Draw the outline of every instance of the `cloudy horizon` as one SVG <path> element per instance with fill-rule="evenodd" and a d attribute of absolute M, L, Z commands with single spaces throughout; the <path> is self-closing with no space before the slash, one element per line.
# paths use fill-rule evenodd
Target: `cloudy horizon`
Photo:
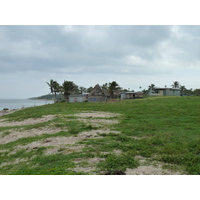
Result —
<path fill-rule="evenodd" d="M 26 98 L 44 95 L 50 93 L 49 86 L 45 83 L 52 79 L 57 81 L 61 84 L 65 80 L 72 81 L 79 86 L 90 87 L 98 83 L 101 85 L 105 83 L 115 81 L 122 87 L 137 91 L 141 89 L 147 89 L 150 84 L 154 84 L 158 87 L 171 86 L 174 81 L 178 81 L 181 85 L 185 85 L 187 89 L 194 88 L 192 89 L 200 88 L 198 83 L 200 70 L 200 34 L 200 26 L 150 25 L 122 25 L 104 26 L 100 25 L 96 26 L 88 25 L 61 26 L 57 25 L 47 26 L 23 25 L 25 26 L 0 26 L 0 84 L 1 86 L 0 99 L 13 98 Z"/>

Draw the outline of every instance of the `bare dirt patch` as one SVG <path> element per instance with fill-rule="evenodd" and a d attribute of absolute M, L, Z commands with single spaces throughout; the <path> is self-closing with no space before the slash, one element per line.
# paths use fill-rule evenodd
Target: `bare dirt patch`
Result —
<path fill-rule="evenodd" d="M 114 149 L 113 151 L 114 155 L 121 155 L 122 153 L 122 151 L 120 150 Z"/>
<path fill-rule="evenodd" d="M 80 138 L 76 137 L 53 137 L 51 138 L 47 138 L 49 139 L 42 140 L 35 142 L 30 143 L 24 146 L 21 147 L 25 148 L 28 148 L 41 147 L 56 146 L 68 144 L 73 144 L 80 141 Z"/>
<path fill-rule="evenodd" d="M 127 169 L 125 173 L 127 174 L 125 175 L 179 175 L 182 173 L 178 172 L 175 172 L 170 170 L 164 169 L 162 169 L 162 165 L 160 165 L 156 167 L 152 165 L 148 165 L 150 166 L 141 166 L 135 169 Z"/>
<path fill-rule="evenodd" d="M 100 162 L 105 161 L 105 158 L 100 158 L 97 157 L 93 158 L 85 159 L 81 159 L 79 158 L 74 160 L 75 163 L 88 162 L 86 163 L 92 164 L 96 164 Z"/>
<path fill-rule="evenodd" d="M 4 120 L 0 122 L 0 127 L 15 126 L 23 126 L 36 124 L 46 122 L 54 119 L 55 117 L 55 115 L 47 115 L 41 118 L 35 118 L 37 119 L 31 118 L 27 119 L 23 121 L 5 122 L 7 121 Z"/>
<path fill-rule="evenodd" d="M 44 154 L 46 155 L 59 154 L 68 154 L 74 152 L 78 152 L 82 150 L 84 147 L 85 149 L 85 145 L 75 145 L 73 146 L 68 146 L 64 148 L 65 147 L 61 148 L 56 147 L 54 148 L 48 148 L 45 152 Z"/>
<path fill-rule="evenodd" d="M 97 137 L 101 134 L 106 134 L 113 133 L 117 134 L 121 133 L 117 131 L 113 131 L 108 129 L 99 129 L 97 130 L 85 131 L 78 134 L 78 137 L 85 138 L 90 138 Z"/>
<path fill-rule="evenodd" d="M 139 140 L 147 138 L 146 136 L 139 137 L 135 136 L 130 136 L 128 137 L 136 140 Z"/>
<path fill-rule="evenodd" d="M 122 151 L 120 150 L 115 149 L 111 152 L 102 152 L 100 153 L 104 155 L 111 154 L 117 155 L 117 156 L 122 154 Z"/>
<path fill-rule="evenodd" d="M 54 146 L 59 148 L 63 147 L 63 148 L 70 144 L 73 145 L 78 142 L 82 141 L 83 139 L 96 138 L 100 138 L 102 137 L 98 135 L 104 133 L 104 134 L 115 133 L 120 133 L 116 131 L 107 130 L 103 130 L 99 129 L 101 130 L 95 130 L 87 131 L 79 133 L 77 137 L 71 137 L 73 136 L 67 137 L 53 137 L 37 141 L 33 142 L 23 146 L 21 145 L 17 146 L 15 150 L 9 154 L 13 154 L 22 149 L 30 149 L 42 147 L 47 147 Z M 57 153 L 57 151 L 56 149 L 51 152 L 53 155 L 53 152 Z M 72 146 L 71 148 L 73 148 Z M 49 151 L 51 151 L 50 149 Z M 67 149 L 66 151 L 68 151 Z"/>
<path fill-rule="evenodd" d="M 140 164 L 142 165 L 137 168 L 133 169 L 131 169 L 127 168 L 125 172 L 127 176 L 128 175 L 180 175 L 182 174 L 178 171 L 174 171 L 166 169 L 163 169 L 163 163 L 155 161 L 149 161 L 145 158 L 140 156 L 136 156 L 136 159 L 138 159 Z"/>
<path fill-rule="evenodd" d="M 75 159 L 74 162 L 79 165 L 81 166 L 77 166 L 71 170 L 78 172 L 83 172 L 88 173 L 92 175 L 95 175 L 96 174 L 95 169 L 96 171 L 96 164 L 105 160 L 105 158 L 100 158 L 96 157 L 94 158 L 82 159 L 78 158 L 80 159 Z M 84 167 L 80 165 L 82 164 L 80 163 L 84 163 L 85 166 Z M 89 164 L 85 164 L 85 162 L 87 163 Z"/>
<path fill-rule="evenodd" d="M 110 134 L 108 133 L 120 134 L 120 131 L 114 131 L 109 129 L 109 125 L 120 123 L 115 119 L 108 119 L 113 118 L 119 116 L 120 114 L 111 113 L 105 112 L 88 112 L 86 113 L 81 113 L 74 115 L 80 119 L 69 119 L 72 120 L 77 120 L 77 124 L 80 121 L 93 126 L 99 127 L 98 129 L 87 131 L 82 132 L 74 136 L 62 137 L 56 137 L 50 136 L 52 137 L 44 139 L 37 141 L 35 141 L 25 145 L 20 145 L 16 146 L 14 151 L 10 152 L 9 155 L 14 154 L 18 151 L 25 148 L 27 152 L 28 151 L 36 150 L 41 147 L 47 147 L 44 152 L 45 155 L 60 154 L 68 154 L 74 152 L 83 151 L 81 150 L 87 146 L 82 144 L 76 144 L 86 139 L 98 138 L 102 138 L 104 136 L 101 134 Z M 1 138 L 0 139 L 0 144 L 5 144 L 9 142 L 15 141 L 21 138 L 25 138 L 34 136 L 38 136 L 44 134 L 53 134 L 58 132 L 62 130 L 53 126 L 48 126 L 41 128 L 28 130 L 17 128 L 19 129 L 15 129 L 11 126 L 19 126 L 30 125 L 44 122 L 52 120 L 55 118 L 55 115 L 48 115 L 41 118 L 35 119 L 29 119 L 22 121 L 8 122 L 4 121 L 0 121 L 0 126 L 10 126 L 9 134 Z M 91 174 L 97 174 L 93 171 L 96 170 L 96 164 L 106 159 L 102 158 L 89 158 L 87 159 L 82 159 L 75 161 L 78 166 L 72 170 L 78 172 L 85 172 Z M 4 166 L 8 164 L 15 164 L 18 162 L 27 162 L 24 160 L 16 159 L 14 162 L 4 163 Z M 117 150 L 112 152 L 117 155 L 121 153 Z M 81 165 L 81 163 L 86 163 L 86 165 Z"/>
<path fill-rule="evenodd" d="M 110 118 L 119 116 L 121 114 L 116 113 L 102 112 L 92 112 L 88 113 L 83 113 L 75 114 L 74 116 L 85 118 Z"/>
<path fill-rule="evenodd" d="M 83 172 L 91 174 L 89 175 L 94 175 L 97 173 L 93 172 L 97 169 L 94 167 L 76 167 L 72 169 L 69 170 L 72 170 L 76 172 Z"/>
<path fill-rule="evenodd" d="M 4 137 L 0 138 L 0 144 L 3 144 L 18 140 L 18 139 L 23 138 L 31 137 L 40 135 L 45 134 L 53 134 L 58 132 L 62 130 L 61 129 L 53 127 L 48 126 L 50 127 L 45 127 L 38 129 L 25 130 L 23 131 L 24 130 L 18 131 L 13 131 L 8 135 Z"/>
<path fill-rule="evenodd" d="M 1 167 L 5 166 L 10 165 L 18 164 L 22 162 L 26 162 L 29 160 L 27 159 L 22 159 L 16 158 L 18 159 L 14 159 L 16 160 L 12 162 L 3 162 L 0 166 Z"/>
<path fill-rule="evenodd" d="M 9 151 L 6 149 L 4 150 L 0 150 L 0 153 L 4 153 Z"/>
<path fill-rule="evenodd" d="M 77 137 L 71 137 L 73 136 L 67 137 L 52 137 L 45 139 L 29 143 L 29 144 L 23 146 L 21 145 L 17 146 L 16 149 L 12 152 L 9 154 L 13 154 L 15 153 L 21 149 L 32 149 L 38 147 L 36 148 L 42 147 L 55 146 L 60 148 L 61 146 L 65 146 L 69 144 L 74 144 L 83 140 L 83 139 L 90 138 L 100 138 L 102 137 L 98 135 L 103 133 L 107 134 L 112 133 L 120 133 L 116 131 L 107 130 L 103 130 L 99 129 L 101 130 L 94 130 L 82 132 L 77 135 Z M 73 148 L 72 146 L 71 148 Z M 57 152 L 56 150 L 55 152 Z"/>
<path fill-rule="evenodd" d="M 85 123 L 89 125 L 91 125 L 95 127 L 99 127 L 99 125 L 110 125 L 119 123 L 119 121 L 117 120 L 101 119 L 75 119 L 77 120 Z"/>
<path fill-rule="evenodd" d="M 91 125 L 95 127 L 100 127 L 102 125 L 110 125 L 119 123 L 119 121 L 115 119 L 108 119 L 111 118 L 116 117 L 120 115 L 121 115 L 121 114 L 105 112 L 84 112 L 86 113 L 81 113 L 75 114 L 72 116 L 81 117 L 78 119 L 73 119 L 79 121 L 80 121 L 87 124 L 87 125 Z M 107 118 L 105 119 L 98 119 L 100 118 Z M 72 121 L 71 119 L 70 121 Z"/>

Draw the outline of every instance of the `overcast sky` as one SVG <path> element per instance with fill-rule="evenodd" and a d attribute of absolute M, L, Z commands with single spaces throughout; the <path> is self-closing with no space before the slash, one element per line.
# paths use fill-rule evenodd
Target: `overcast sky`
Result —
<path fill-rule="evenodd" d="M 89 87 L 99 83 L 100 85 L 109 82 L 116 81 L 122 88 L 128 88 L 138 91 L 140 86 L 146 90 L 150 84 L 154 84 L 159 87 L 170 86 L 174 81 L 178 81 L 187 88 L 200 88 L 200 26 L 160 26 L 131 25 L 101 26 L 93 26 L 89 25 L 83 26 L 33 26 L 1 26 L 0 27 L 0 98 L 27 98 L 47 94 L 51 91 L 46 83 L 51 79 L 58 81 L 61 85 L 66 80 L 75 82 L 79 86 Z"/>

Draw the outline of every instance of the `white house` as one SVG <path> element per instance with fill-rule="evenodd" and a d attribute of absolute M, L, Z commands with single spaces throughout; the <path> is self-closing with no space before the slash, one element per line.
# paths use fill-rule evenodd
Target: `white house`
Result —
<path fill-rule="evenodd" d="M 180 89 L 178 88 L 155 88 L 157 87 L 154 88 L 149 90 L 149 96 L 180 96 Z"/>

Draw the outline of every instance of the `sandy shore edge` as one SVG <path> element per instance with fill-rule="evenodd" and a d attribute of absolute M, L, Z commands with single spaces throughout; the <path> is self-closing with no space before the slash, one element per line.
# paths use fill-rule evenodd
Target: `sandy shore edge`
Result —
<path fill-rule="evenodd" d="M 10 114 L 23 109 L 24 108 L 20 109 L 14 109 L 4 110 L 0 110 L 0 117 L 4 115 Z"/>

